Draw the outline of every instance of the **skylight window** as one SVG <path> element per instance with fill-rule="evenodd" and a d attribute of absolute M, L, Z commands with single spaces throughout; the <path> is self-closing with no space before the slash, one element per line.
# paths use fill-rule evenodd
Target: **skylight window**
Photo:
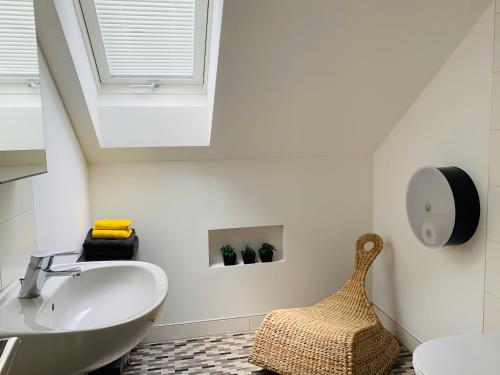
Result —
<path fill-rule="evenodd" d="M 38 60 L 34 13 L 33 0 L 18 0 L 14 1 L 0 0 L 0 83 L 23 83 L 34 80 L 38 80 Z"/>
<path fill-rule="evenodd" d="M 208 0 L 80 0 L 81 6 L 100 80 L 102 84 L 150 85 L 155 86 L 162 84 L 183 85 L 201 85 L 204 81 L 205 50 L 207 22 Z"/>

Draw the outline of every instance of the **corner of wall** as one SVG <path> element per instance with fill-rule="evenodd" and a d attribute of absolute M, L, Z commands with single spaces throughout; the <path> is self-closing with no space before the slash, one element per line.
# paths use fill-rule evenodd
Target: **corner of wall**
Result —
<path fill-rule="evenodd" d="M 482 326 L 486 235 L 486 205 L 488 185 L 489 144 L 490 136 L 492 64 L 493 8 L 489 7 L 398 123 L 374 152 L 373 165 L 373 229 L 383 235 L 386 245 L 385 250 L 374 265 L 373 278 L 374 302 L 384 314 L 418 340 L 426 340 L 436 337 L 481 331 Z M 476 235 L 466 244 L 456 248 L 428 249 L 421 245 L 410 230 L 406 217 L 405 197 L 407 184 L 413 172 L 423 165 L 445 166 L 456 165 L 467 171 L 475 182 L 480 194 L 482 215 Z M 448 311 L 460 311 L 460 314 L 450 315 Z M 432 317 L 427 313 L 432 305 Z"/>

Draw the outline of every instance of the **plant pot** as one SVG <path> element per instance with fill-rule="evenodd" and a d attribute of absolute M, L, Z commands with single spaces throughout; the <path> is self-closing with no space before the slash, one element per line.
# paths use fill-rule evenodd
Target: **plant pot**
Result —
<path fill-rule="evenodd" d="M 272 262 L 273 256 L 273 251 L 267 252 L 268 251 L 264 252 L 259 251 L 259 255 L 262 262 Z"/>
<path fill-rule="evenodd" d="M 235 265 L 236 263 L 236 253 L 234 253 L 232 254 L 227 256 L 223 256 L 224 265 L 226 266 Z"/>
<path fill-rule="evenodd" d="M 242 251 L 242 256 L 244 264 L 251 264 L 255 263 L 256 255 L 255 253 L 251 254 L 247 254 L 243 252 Z"/>

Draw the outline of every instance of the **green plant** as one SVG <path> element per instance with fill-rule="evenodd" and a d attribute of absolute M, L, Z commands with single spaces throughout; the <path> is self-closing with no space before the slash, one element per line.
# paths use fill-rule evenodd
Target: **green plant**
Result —
<path fill-rule="evenodd" d="M 262 242 L 261 248 L 259 249 L 259 253 L 262 254 L 267 254 L 272 253 L 277 250 L 276 249 L 272 244 L 266 242 Z"/>
<path fill-rule="evenodd" d="M 234 248 L 231 245 L 227 244 L 220 248 L 220 252 L 223 257 L 229 257 L 234 255 L 232 254 L 235 254 Z"/>
<path fill-rule="evenodd" d="M 245 256 L 255 256 L 256 254 L 255 250 L 248 245 L 246 245 L 244 249 L 243 251 L 242 249 L 242 255 Z"/>

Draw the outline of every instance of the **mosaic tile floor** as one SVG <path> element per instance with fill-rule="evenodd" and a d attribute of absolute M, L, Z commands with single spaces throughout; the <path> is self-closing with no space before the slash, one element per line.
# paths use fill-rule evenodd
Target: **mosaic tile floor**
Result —
<path fill-rule="evenodd" d="M 248 353 L 255 336 L 254 332 L 239 334 L 231 334 L 165 342 L 139 345 L 130 354 L 130 365 L 124 370 L 124 375 L 163 374 L 189 374 L 217 375 L 228 374 L 237 375 L 258 374 L 262 375 L 270 373 L 252 365 L 247 362 Z M 406 375 L 415 375 L 411 364 L 412 354 L 405 348 L 401 346 L 401 352 L 398 360 L 391 374 Z"/>

